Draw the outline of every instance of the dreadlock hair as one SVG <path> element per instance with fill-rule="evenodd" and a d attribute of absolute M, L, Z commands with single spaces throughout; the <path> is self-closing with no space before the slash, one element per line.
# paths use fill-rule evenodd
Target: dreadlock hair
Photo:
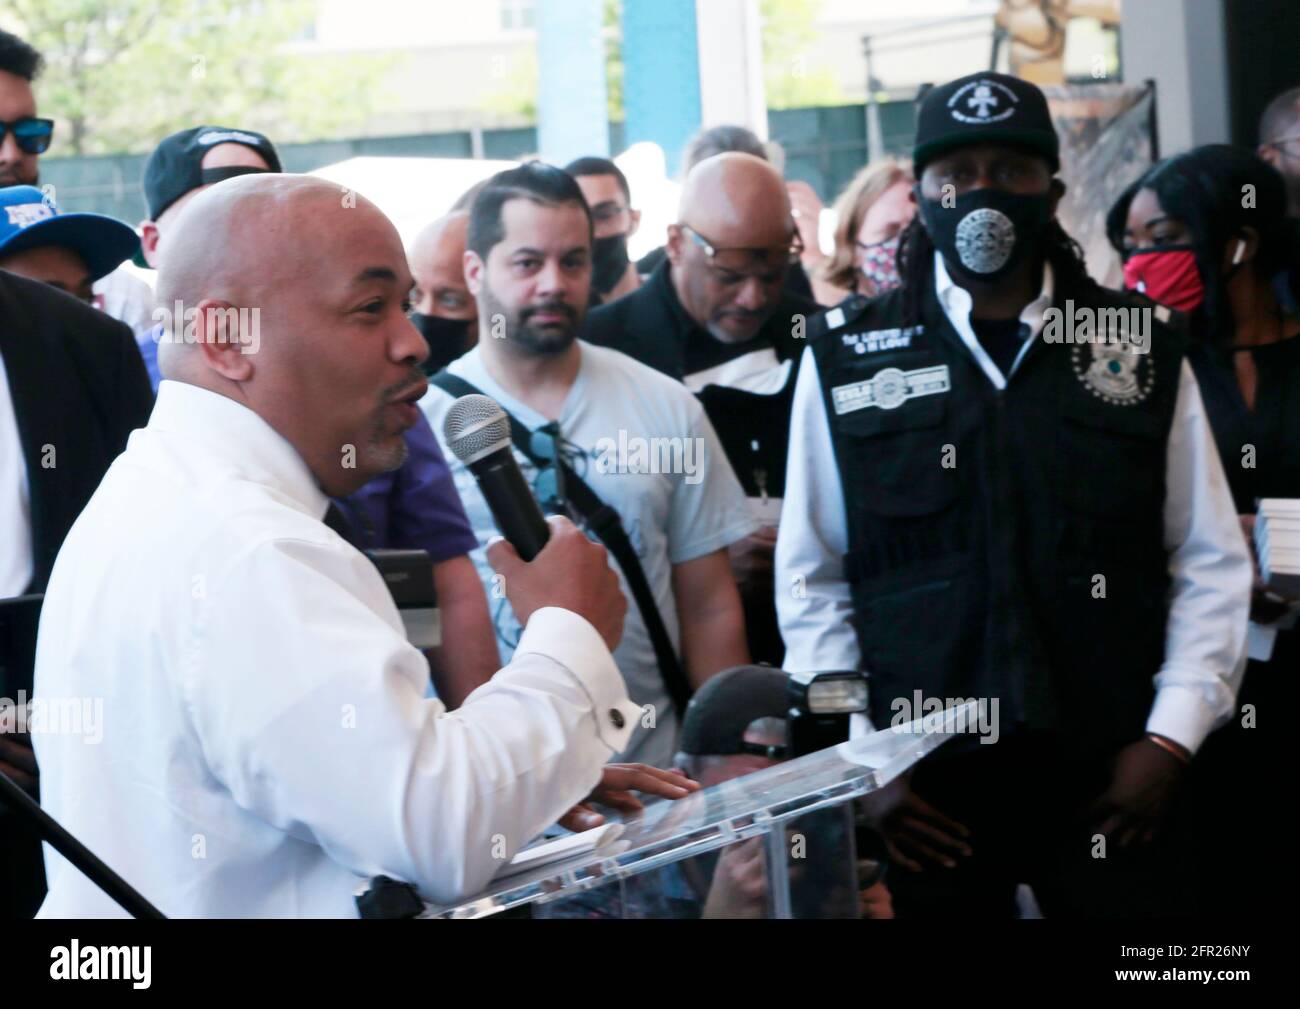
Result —
<path fill-rule="evenodd" d="M 921 325 L 923 298 L 927 287 L 933 283 L 933 266 L 935 247 L 918 213 L 902 232 L 895 261 L 900 275 L 904 328 Z M 1076 287 L 1090 282 L 1082 248 L 1063 228 L 1054 217 L 1050 222 L 1045 233 L 1042 248 L 1043 259 L 1051 264 L 1057 286 Z"/>

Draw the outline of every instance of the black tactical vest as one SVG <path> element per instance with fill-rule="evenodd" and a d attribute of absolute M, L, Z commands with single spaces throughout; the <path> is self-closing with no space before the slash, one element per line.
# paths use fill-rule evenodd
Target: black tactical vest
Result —
<path fill-rule="evenodd" d="M 1002 391 L 993 386 L 942 311 L 930 284 L 918 328 L 902 329 L 901 291 L 868 302 L 857 298 L 822 315 L 810 331 L 844 492 L 850 550 L 844 559 L 876 727 L 889 725 L 917 699 L 997 698 L 1000 732 L 1022 726 L 1060 730 L 1077 747 L 1106 752 L 1141 736 L 1154 694 L 1152 680 L 1164 657 L 1169 581 L 1163 534 L 1166 452 L 1183 356 L 1182 336 L 1148 315 L 1151 352 L 1143 355 L 1093 344 L 1032 343 Z M 1152 301 L 1108 290 L 1089 284 L 1056 294 L 1053 307 L 1127 308 L 1152 309 Z"/>

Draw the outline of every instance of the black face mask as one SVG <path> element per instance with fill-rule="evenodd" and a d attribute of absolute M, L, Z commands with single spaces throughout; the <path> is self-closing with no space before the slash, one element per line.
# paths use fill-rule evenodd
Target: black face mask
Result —
<path fill-rule="evenodd" d="M 946 207 L 939 201 L 921 197 L 918 186 L 917 197 L 923 224 L 936 248 L 943 254 L 947 263 L 969 278 L 987 282 L 1002 278 L 1025 259 L 1039 253 L 1051 218 L 1049 193 L 1029 195 L 990 189 L 973 190 L 956 198 L 954 206 Z"/>
<path fill-rule="evenodd" d="M 448 319 L 442 317 L 413 312 L 409 317 L 429 345 L 430 356 L 420 365 L 426 375 L 434 374 L 461 356 L 472 347 L 471 321 Z"/>
<path fill-rule="evenodd" d="M 594 239 L 592 251 L 592 262 L 593 266 L 592 283 L 593 289 L 603 296 L 613 289 L 623 277 L 629 263 L 627 248 L 627 235 L 620 234 Z"/>

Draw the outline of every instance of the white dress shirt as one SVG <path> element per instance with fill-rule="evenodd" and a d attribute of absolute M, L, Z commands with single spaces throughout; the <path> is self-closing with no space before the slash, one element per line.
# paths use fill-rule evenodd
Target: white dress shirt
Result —
<path fill-rule="evenodd" d="M 1211 730 L 1230 715 L 1243 671 L 1252 564 L 1193 373 L 1184 360 L 1167 447 L 1164 535 L 1172 583 L 1164 663 L 1154 676 L 1156 695 L 1146 728 L 1195 751 Z M 843 494 L 815 359 L 806 349 L 793 402 L 785 509 L 805 520 L 782 524 L 776 550 L 778 616 L 787 649 L 784 668 L 797 674 L 861 668 L 861 650 L 850 622 L 852 604 L 842 562 L 849 543 Z M 940 253 L 935 256 L 936 293 L 949 321 L 992 384 L 1001 391 L 1007 380 L 980 344 L 970 324 L 971 295 L 951 280 Z M 1053 271 L 1045 264 L 1041 294 L 1020 315 L 1030 334 L 1012 367 L 1013 373 L 1031 342 L 1039 337 L 1053 293 Z M 867 727 L 863 719 L 855 724 L 855 733 Z"/>
<path fill-rule="evenodd" d="M 34 572 L 32 531 L 30 515 L 30 494 L 26 464 L 3 356 L 0 353 L 0 599 L 21 595 L 30 583 Z"/>
<path fill-rule="evenodd" d="M 429 673 L 423 656 L 405 640 L 398 611 L 372 563 L 321 523 L 328 500 L 295 450 L 254 412 L 224 396 L 167 380 L 147 427 L 135 432 L 68 536 L 54 566 L 41 619 L 34 693 L 51 704 L 73 698 L 103 706 L 94 731 L 49 730 L 33 733 L 46 810 L 166 914 L 174 916 L 356 916 L 354 888 L 379 873 L 412 882 L 430 900 L 447 903 L 483 888 L 516 850 L 591 791 L 608 756 L 624 747 L 637 715 L 604 641 L 586 620 L 563 609 L 535 612 L 512 662 L 452 713 L 426 694 Z M 122 915 L 122 910 L 47 845 L 48 894 L 41 917 Z"/>

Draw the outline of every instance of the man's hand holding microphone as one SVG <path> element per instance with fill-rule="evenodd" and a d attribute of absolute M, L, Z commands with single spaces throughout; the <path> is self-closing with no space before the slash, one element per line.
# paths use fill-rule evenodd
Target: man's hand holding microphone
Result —
<path fill-rule="evenodd" d="M 503 581 L 504 592 L 520 624 L 526 626 L 533 613 L 547 607 L 560 607 L 583 617 L 596 629 L 612 653 L 621 639 L 628 605 L 604 546 L 593 542 L 567 518 L 544 518 L 513 456 L 509 421 L 498 403 L 486 396 L 463 396 L 449 409 L 443 428 L 448 447 L 473 474 L 503 536 L 488 543 L 487 560 Z M 626 813 L 643 807 L 631 790 L 672 799 L 683 798 L 701 786 L 678 772 L 637 764 L 608 764 L 604 769 L 601 782 L 584 803 L 574 807 L 559 820 L 560 825 L 576 831 L 599 826 L 605 818 L 587 803 L 600 802 Z"/>

